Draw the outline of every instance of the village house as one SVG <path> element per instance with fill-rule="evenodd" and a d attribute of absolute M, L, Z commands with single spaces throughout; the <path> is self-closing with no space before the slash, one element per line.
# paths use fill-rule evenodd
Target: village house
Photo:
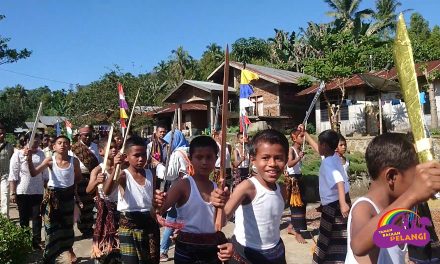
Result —
<path fill-rule="evenodd" d="M 187 132 L 187 134 L 191 136 L 200 134 L 212 126 L 214 126 L 216 116 L 217 100 L 221 104 L 223 85 L 221 84 L 211 82 L 190 80 L 184 80 L 181 84 L 170 91 L 163 101 L 166 104 L 170 104 L 159 110 L 153 116 L 159 120 L 163 120 L 170 124 L 172 123 L 175 110 L 177 109 L 177 119 L 178 129 Z M 237 101 L 237 96 L 233 87 L 228 87 L 230 102 L 228 102 L 230 106 L 235 105 Z M 221 120 L 221 113 L 219 113 L 216 119 Z"/>
<path fill-rule="evenodd" d="M 305 74 L 276 69 L 257 65 L 239 63 L 231 61 L 229 72 L 229 122 L 230 126 L 238 125 L 239 111 L 239 89 L 241 72 L 244 68 L 257 74 L 260 78 L 252 83 L 254 93 L 249 97 L 255 106 L 249 108 L 248 115 L 251 122 L 250 130 L 256 130 L 269 127 L 282 130 L 289 130 L 295 125 L 301 123 L 308 106 L 306 102 L 309 98 L 295 96 L 302 88 L 298 86 L 298 80 Z M 203 81 L 185 80 L 168 94 L 163 101 L 164 103 L 177 104 L 174 108 L 170 106 L 162 111 L 158 111 L 154 116 L 158 119 L 165 120 L 170 123 L 173 115 L 174 109 L 178 108 L 178 119 L 179 129 L 188 130 L 191 135 L 199 134 L 207 128 L 213 129 L 221 123 L 221 110 L 217 110 L 222 103 L 223 77 L 224 63 L 223 63 L 208 76 L 208 82 Z"/>
<path fill-rule="evenodd" d="M 325 95 L 332 106 L 340 105 L 340 111 L 338 117 L 341 134 L 346 135 L 359 134 L 378 135 L 381 125 L 383 131 L 407 132 L 410 129 L 404 101 L 398 83 L 396 68 L 372 72 L 364 74 L 357 74 L 343 80 L 336 80 L 326 84 Z M 423 109 L 426 124 L 429 126 L 431 122 L 430 105 L 428 94 L 425 87 L 427 81 L 420 67 L 425 66 L 429 75 L 440 68 L 440 60 L 416 64 L 416 71 L 418 78 L 419 88 L 421 92 L 421 102 L 424 102 Z M 320 100 L 315 107 L 315 118 L 316 132 L 318 133 L 331 128 L 329 117 L 328 102 L 322 94 Z M 433 83 L 435 88 L 435 96 L 438 115 L 440 116 L 440 80 L 436 79 Z M 298 93 L 297 97 L 310 96 L 316 92 L 318 85 L 315 85 Z M 341 99 L 341 86 L 345 91 L 345 96 Z M 379 100 L 382 107 L 379 112 Z M 380 124 L 380 115 L 382 115 L 382 124 Z M 381 87 L 379 91 L 376 87 Z"/>

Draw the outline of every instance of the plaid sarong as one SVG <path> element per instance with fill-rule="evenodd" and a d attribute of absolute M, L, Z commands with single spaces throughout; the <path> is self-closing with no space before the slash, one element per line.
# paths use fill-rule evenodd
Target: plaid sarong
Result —
<path fill-rule="evenodd" d="M 125 213 L 121 213 L 120 220 L 120 225 L 118 230 L 120 242 L 120 247 L 121 259 L 124 264 L 137 264 L 141 263 L 150 264 L 155 264 L 159 263 L 159 248 L 160 234 L 159 227 L 156 221 L 151 217 L 149 212 L 129 212 Z"/>
<path fill-rule="evenodd" d="M 45 230 L 45 247 L 43 255 L 44 263 L 55 263 L 55 259 L 62 253 L 71 249 L 74 243 L 73 215 L 74 207 L 74 186 L 66 188 L 62 188 L 48 189 L 43 200 L 42 207 L 44 210 L 43 218 Z"/>
<path fill-rule="evenodd" d="M 339 200 L 338 200 L 327 205 L 322 205 L 322 212 L 316 249 L 313 255 L 313 263 L 323 264 L 324 263 L 344 263 L 347 252 L 347 219 L 343 217 L 340 211 Z M 347 192 L 345 200 L 351 207 L 351 200 Z"/>

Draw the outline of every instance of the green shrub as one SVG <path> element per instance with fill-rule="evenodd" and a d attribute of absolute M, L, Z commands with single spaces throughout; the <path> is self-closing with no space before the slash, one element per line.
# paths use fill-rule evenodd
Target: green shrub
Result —
<path fill-rule="evenodd" d="M 357 176 L 358 175 L 368 174 L 368 172 L 365 159 L 364 154 L 360 152 L 353 152 L 353 153 L 346 155 L 350 163 L 349 170 L 349 174 Z"/>
<path fill-rule="evenodd" d="M 0 263 L 5 264 L 25 263 L 28 254 L 31 250 L 31 243 L 32 237 L 30 228 L 22 228 L 11 221 L 7 219 L 0 215 Z"/>

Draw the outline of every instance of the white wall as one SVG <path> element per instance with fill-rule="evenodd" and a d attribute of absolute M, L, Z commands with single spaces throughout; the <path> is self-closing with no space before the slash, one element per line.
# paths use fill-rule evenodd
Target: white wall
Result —
<path fill-rule="evenodd" d="M 340 124 L 341 133 L 344 135 L 353 133 L 356 129 L 356 127 L 364 123 L 365 125 L 363 114 L 365 106 L 373 104 L 377 105 L 378 101 L 365 101 L 365 95 L 363 89 L 353 89 L 347 91 L 347 99 L 353 100 L 357 100 L 357 104 L 355 105 L 348 106 L 349 114 L 349 120 L 342 120 Z M 393 105 L 390 103 L 385 103 L 382 107 L 384 116 L 390 118 L 394 129 L 391 131 L 400 132 L 405 132 L 410 130 L 409 122 L 406 111 L 405 103 L 401 102 L 401 105 Z M 317 134 L 318 133 L 330 128 L 330 121 L 321 122 L 320 117 L 320 106 L 318 102 L 315 107 L 316 125 Z M 438 115 L 440 118 L 440 80 L 436 80 L 434 84 L 436 89 L 436 102 Z M 396 93 L 384 93 L 381 97 L 382 100 L 386 102 L 396 98 Z M 431 122 L 431 115 L 425 115 L 425 123 L 429 126 Z"/>

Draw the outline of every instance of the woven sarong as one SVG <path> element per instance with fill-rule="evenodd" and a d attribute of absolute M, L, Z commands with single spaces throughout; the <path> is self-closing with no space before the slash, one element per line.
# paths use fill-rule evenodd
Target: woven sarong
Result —
<path fill-rule="evenodd" d="M 93 244 L 91 258 L 102 258 L 114 252 L 119 252 L 119 239 L 117 231 L 119 224 L 119 220 L 117 214 L 116 208 L 116 204 L 107 200 L 105 200 L 99 197 L 95 197 L 95 203 L 97 210 L 96 220 L 95 225 L 93 236 Z"/>
<path fill-rule="evenodd" d="M 141 263 L 150 264 L 155 264 L 159 263 L 159 248 L 160 234 L 159 227 L 156 221 L 151 217 L 149 212 L 133 212 L 129 213 L 121 213 L 120 220 L 120 225 L 118 230 L 120 242 L 120 247 L 121 259 L 124 264 L 137 264 Z"/>
<path fill-rule="evenodd" d="M 82 180 L 78 184 L 78 194 L 81 201 L 83 205 L 83 209 L 82 207 L 79 221 L 77 224 L 78 229 L 86 236 L 93 235 L 93 226 L 94 222 L 93 215 L 93 211 L 95 204 L 93 195 L 87 193 L 86 190 L 90 178 L 90 174 L 82 173 Z"/>
<path fill-rule="evenodd" d="M 42 208 L 44 211 L 43 218 L 45 230 L 45 247 L 43 255 L 44 263 L 55 263 L 55 259 L 62 253 L 71 249 L 74 243 L 73 215 L 74 207 L 74 187 L 51 189 L 47 190 L 42 204 Z"/>
<path fill-rule="evenodd" d="M 194 263 L 215 264 L 220 264 L 221 262 L 218 258 L 217 254 L 218 250 L 217 245 L 223 244 L 227 242 L 225 235 L 221 232 L 203 234 L 183 232 L 179 232 L 176 241 L 175 253 L 174 262 L 177 264 L 190 264 Z"/>
<path fill-rule="evenodd" d="M 289 182 L 288 186 L 290 195 L 288 200 L 290 208 L 291 214 L 291 222 L 293 229 L 297 232 L 307 230 L 306 215 L 306 209 L 307 203 L 305 203 L 303 197 L 305 196 L 304 191 L 305 188 L 303 187 L 302 178 L 303 176 L 300 174 L 291 174 L 287 176 L 289 177 Z M 295 191 L 299 191 L 300 194 L 298 198 L 301 199 L 302 206 L 295 206 L 291 204 L 292 199 L 291 195 L 295 195 Z M 293 190 L 296 188 L 297 190 Z"/>
<path fill-rule="evenodd" d="M 313 263 L 344 263 L 347 252 L 347 218 L 344 219 L 340 211 L 339 200 L 338 200 L 327 205 L 322 205 L 322 213 L 320 223 L 318 240 L 317 241 L 317 246 L 313 255 Z M 347 203 L 351 205 L 350 197 L 347 192 L 345 199 Z"/>
<path fill-rule="evenodd" d="M 285 247 L 281 238 L 278 243 L 275 247 L 268 249 L 264 250 L 260 250 L 247 247 L 242 245 L 236 241 L 235 236 L 233 236 L 232 241 L 234 249 L 234 253 L 232 259 L 227 263 L 232 264 L 257 264 L 261 263 L 270 264 L 286 264 L 285 253 Z"/>

